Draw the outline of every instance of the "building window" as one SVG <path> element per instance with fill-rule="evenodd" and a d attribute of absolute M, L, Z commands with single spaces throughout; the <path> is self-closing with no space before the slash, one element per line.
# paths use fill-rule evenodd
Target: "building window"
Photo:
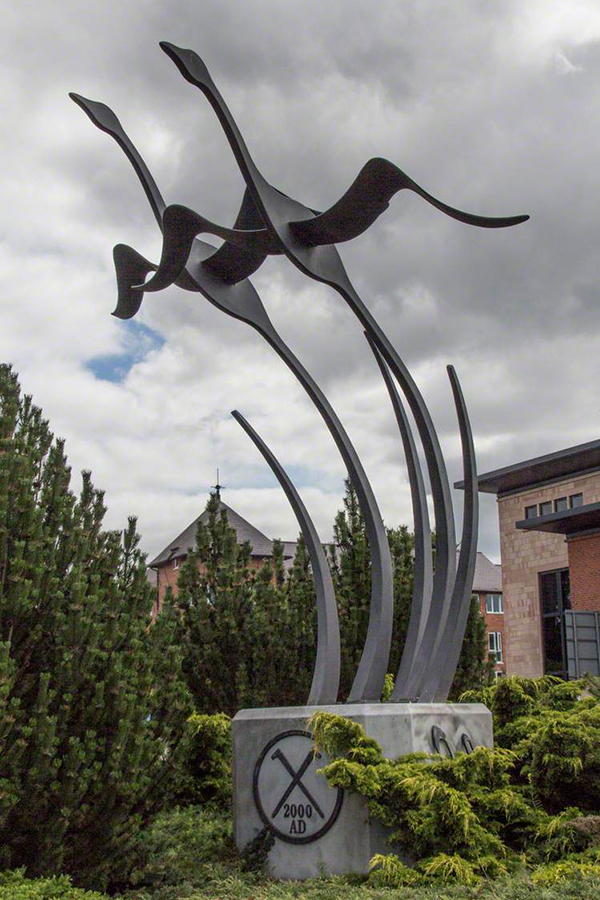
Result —
<path fill-rule="evenodd" d="M 563 511 L 567 509 L 567 497 L 562 497 L 558 498 L 554 501 L 554 508 L 555 512 Z"/>
<path fill-rule="evenodd" d="M 539 504 L 539 508 L 540 512 L 540 516 L 548 515 L 552 513 L 552 501 L 547 501 Z"/>
<path fill-rule="evenodd" d="M 573 508 L 579 507 L 583 505 L 583 497 L 582 493 L 570 495 L 569 499 L 570 503 L 570 507 Z"/>
<path fill-rule="evenodd" d="M 533 505 L 525 507 L 525 519 L 537 518 L 537 505 Z"/>
<path fill-rule="evenodd" d="M 172 568 L 174 569 L 178 569 L 179 567 L 179 558 L 177 557 L 172 559 Z"/>
<path fill-rule="evenodd" d="M 564 626 L 564 610 L 571 609 L 569 573 L 569 569 L 560 569 L 539 574 L 539 594 L 541 603 L 543 647 L 544 655 L 544 673 L 566 678 L 567 667 Z"/>
<path fill-rule="evenodd" d="M 499 614 L 503 613 L 503 609 L 502 594 L 498 593 L 488 593 L 486 596 L 486 612 L 492 614 Z"/>
<path fill-rule="evenodd" d="M 502 632 L 490 632 L 488 635 L 489 651 L 490 655 L 494 658 L 494 662 L 497 664 L 503 662 L 502 651 Z"/>

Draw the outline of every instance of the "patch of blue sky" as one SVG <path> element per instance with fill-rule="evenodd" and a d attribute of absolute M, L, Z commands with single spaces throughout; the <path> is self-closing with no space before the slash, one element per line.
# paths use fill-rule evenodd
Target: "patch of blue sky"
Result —
<path fill-rule="evenodd" d="M 97 379 L 115 383 L 119 383 L 123 381 L 133 366 L 141 361 L 151 352 L 161 348 L 166 342 L 159 334 L 140 322 L 131 320 L 120 323 L 126 333 L 124 344 L 125 348 L 122 352 L 97 356 L 92 358 L 86 362 L 86 367 Z"/>

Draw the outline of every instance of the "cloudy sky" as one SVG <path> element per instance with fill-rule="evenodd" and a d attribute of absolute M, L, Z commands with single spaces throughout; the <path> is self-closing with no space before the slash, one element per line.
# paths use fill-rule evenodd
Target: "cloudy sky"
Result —
<path fill-rule="evenodd" d="M 264 437 L 293 477 L 325 541 L 343 493 L 344 466 L 324 425 L 296 381 L 257 333 L 215 309 L 199 296 L 175 289 L 147 296 L 139 316 L 127 324 L 111 316 L 116 296 L 111 247 L 121 241 L 158 260 L 161 236 L 136 177 L 122 153 L 66 96 L 71 90 L 111 105 L 148 164 L 168 202 L 185 203 L 224 225 L 232 223 L 243 192 L 243 182 L 214 114 L 201 93 L 186 82 L 158 46 L 159 39 L 195 49 L 207 63 L 267 180 L 312 207 L 325 209 L 345 191 L 367 158 L 385 156 L 444 201 L 482 215 L 531 214 L 531 221 L 510 230 L 478 230 L 448 219 L 407 191 L 399 194 L 368 233 L 340 248 L 345 264 L 359 292 L 410 367 L 433 413 L 453 481 L 461 476 L 457 429 L 445 365 L 455 364 L 468 402 L 481 472 L 600 436 L 600 5 L 582 0 L 468 0 L 459 4 L 438 0 L 251 0 L 2 2 L 2 148 L 0 276 L 0 360 L 11 362 L 58 434 L 65 437 L 76 486 L 80 469 L 92 469 L 96 485 L 106 490 L 109 526 L 120 527 L 128 514 L 137 514 L 145 549 L 153 555 L 202 510 L 219 466 L 225 501 L 269 535 L 293 540 L 298 529 L 284 497 L 259 454 L 228 413 L 238 407 Z M 252 279 L 279 331 L 321 385 L 344 423 L 365 464 L 387 524 L 411 523 L 410 498 L 398 433 L 380 377 L 356 319 L 335 293 L 302 277 L 283 258 L 270 259 Z M 498 559 L 496 499 L 482 495 L 480 549 Z"/>

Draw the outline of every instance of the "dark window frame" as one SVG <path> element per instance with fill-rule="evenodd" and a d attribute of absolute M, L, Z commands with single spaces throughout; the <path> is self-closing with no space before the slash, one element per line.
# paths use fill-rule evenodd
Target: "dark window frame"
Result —
<path fill-rule="evenodd" d="M 567 677 L 567 665 L 566 646 L 564 626 L 564 609 L 571 609 L 569 570 L 568 566 L 556 569 L 546 570 L 538 572 L 538 596 L 540 619 L 542 652 L 543 656 L 544 673 Z M 553 668 L 549 670 L 547 665 L 548 659 L 545 634 L 545 621 L 554 619 L 560 634 L 562 665 L 560 669 Z M 556 578 L 556 586 L 557 608 L 548 611 L 544 611 L 544 600 L 542 586 L 544 576 L 552 576 Z M 565 581 L 569 582 L 567 586 L 567 593 L 564 592 Z"/>

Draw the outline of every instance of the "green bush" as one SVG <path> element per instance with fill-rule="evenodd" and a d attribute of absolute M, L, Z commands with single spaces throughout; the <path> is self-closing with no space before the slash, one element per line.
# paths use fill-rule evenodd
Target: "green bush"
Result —
<path fill-rule="evenodd" d="M 29 879 L 24 876 L 23 870 L 0 873 L 0 900 L 108 900 L 106 895 L 73 887 L 71 880 L 66 876 L 62 876 L 49 878 Z"/>
<path fill-rule="evenodd" d="M 150 628 L 150 614 L 156 596 L 146 577 L 145 557 L 140 553 L 134 519 L 123 532 L 103 531 L 104 495 L 95 489 L 87 472 L 78 498 L 72 493 L 63 443 L 54 439 L 39 410 L 21 394 L 16 377 L 7 366 L 0 366 L 0 870 L 24 867 L 30 877 L 68 873 L 82 886 L 104 886 L 140 827 L 169 800 L 174 772 L 174 751 L 190 710 L 181 671 L 181 652 L 175 637 L 178 616 L 169 607 Z"/>
<path fill-rule="evenodd" d="M 160 814 L 140 833 L 128 859 L 128 878 L 119 887 L 121 891 L 133 891 L 135 896 L 144 896 L 148 893 L 155 897 L 187 896 L 196 888 L 205 887 L 217 877 L 224 877 L 229 870 L 227 863 L 237 859 L 231 833 L 231 820 L 229 815 L 212 808 L 189 806 Z"/>
<path fill-rule="evenodd" d="M 223 713 L 212 715 L 193 714 L 187 722 L 181 757 L 181 772 L 177 792 L 177 801 L 183 804 L 199 804 L 214 803 L 221 806 L 229 805 L 232 796 L 231 743 L 231 718 Z"/>
<path fill-rule="evenodd" d="M 185 651 L 184 670 L 198 712 L 209 714 L 223 712 L 233 716 L 240 708 L 294 706 L 305 703 L 310 690 L 316 651 L 316 606 L 314 581 L 307 549 L 300 535 L 293 564 L 285 575 L 282 543 L 274 540 L 272 558 L 258 569 L 250 565 L 250 546 L 238 544 L 235 531 L 229 526 L 226 513 L 215 493 L 207 502 L 205 522 L 197 525 L 195 552 L 189 554 L 179 573 L 176 603 L 180 611 L 180 639 Z M 344 507 L 336 517 L 334 527 L 335 552 L 330 546 L 329 558 L 339 615 L 341 662 L 340 701 L 348 696 L 363 650 L 371 609 L 371 558 L 365 525 L 354 489 L 347 480 Z M 396 672 L 400 663 L 412 604 L 414 535 L 404 526 L 387 530 L 394 571 L 394 617 L 389 672 Z M 464 641 L 451 695 L 490 680 L 485 625 L 476 598 L 471 604 Z M 388 697 L 392 686 L 389 680 L 383 690 Z"/>
<path fill-rule="evenodd" d="M 395 886 L 453 880 L 469 886 L 484 878 L 499 877 L 523 864 L 544 868 L 546 883 L 559 876 L 562 870 L 553 866 L 569 858 L 574 866 L 564 872 L 595 876 L 600 832 L 600 816 L 581 814 L 600 812 L 600 705 L 592 698 L 581 698 L 582 682 L 565 683 L 551 677 L 538 680 L 508 678 L 460 699 L 486 702 L 494 714 L 498 744 L 494 749 L 479 747 L 469 754 L 460 754 L 453 760 L 434 755 L 414 754 L 393 760 L 385 760 L 376 742 L 366 736 L 361 726 L 337 715 L 317 713 L 309 724 L 318 745 L 334 758 L 323 770 L 330 784 L 365 796 L 371 815 L 389 828 L 391 845 L 401 854 L 377 855 L 371 877 L 374 884 Z M 401 858 L 412 861 L 415 866 L 409 870 Z"/>

